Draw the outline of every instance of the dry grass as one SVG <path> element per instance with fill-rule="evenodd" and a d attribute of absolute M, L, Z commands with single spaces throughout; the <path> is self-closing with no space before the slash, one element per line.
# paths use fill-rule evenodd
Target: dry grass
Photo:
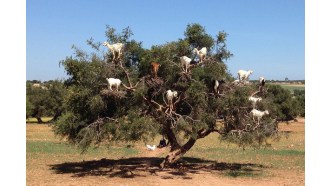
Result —
<path fill-rule="evenodd" d="M 36 118 L 27 118 L 26 121 L 26 123 L 37 123 L 38 122 Z M 41 118 L 43 122 L 47 122 L 51 120 L 53 117 L 43 117 Z"/>
<path fill-rule="evenodd" d="M 243 150 L 235 145 L 230 145 L 220 142 L 216 135 L 211 135 L 199 141 L 186 155 L 179 164 L 175 167 L 159 170 L 157 166 L 169 150 L 165 148 L 155 151 L 147 151 L 143 143 L 135 144 L 133 148 L 129 148 L 119 145 L 113 145 L 110 147 L 103 146 L 97 149 L 92 149 L 86 154 L 80 154 L 80 151 L 55 137 L 48 125 L 27 124 L 26 131 L 26 141 L 27 145 L 26 162 L 27 185 L 213 185 L 256 185 L 305 185 L 305 127 L 303 118 L 297 121 L 289 124 L 284 123 L 280 124 L 280 129 L 283 134 L 288 134 L 287 138 L 285 136 L 278 142 L 274 142 L 270 148 L 257 150 L 250 148 Z M 158 143 L 158 138 L 150 144 Z"/>

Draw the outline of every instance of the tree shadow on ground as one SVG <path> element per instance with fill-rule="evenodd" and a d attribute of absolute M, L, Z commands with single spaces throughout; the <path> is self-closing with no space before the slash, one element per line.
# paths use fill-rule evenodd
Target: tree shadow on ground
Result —
<path fill-rule="evenodd" d="M 57 174 L 73 174 L 72 177 L 99 176 L 104 176 L 126 178 L 154 176 L 159 176 L 164 179 L 172 179 L 177 178 L 188 179 L 192 179 L 191 175 L 195 174 L 210 173 L 216 173 L 231 177 L 248 176 L 256 176 L 260 175 L 265 167 L 264 165 L 246 163 L 226 163 L 189 157 L 184 157 L 179 161 L 168 168 L 160 169 L 159 165 L 163 160 L 163 158 L 149 157 L 131 157 L 133 158 L 120 159 L 116 160 L 110 159 L 104 159 L 91 161 L 71 162 L 49 165 L 50 169 Z"/>

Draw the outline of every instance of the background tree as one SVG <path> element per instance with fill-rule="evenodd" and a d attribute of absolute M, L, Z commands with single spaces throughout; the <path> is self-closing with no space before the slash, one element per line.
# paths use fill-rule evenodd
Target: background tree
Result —
<path fill-rule="evenodd" d="M 38 121 L 38 123 L 43 123 L 42 119 L 40 118 L 43 116 L 48 116 L 47 104 L 47 100 L 48 96 L 47 97 L 48 91 L 45 89 L 40 88 L 42 87 L 33 87 L 32 84 L 28 83 L 27 82 L 27 87 L 26 91 L 27 97 L 27 114 L 30 114 L 26 116 L 29 117 L 33 117 L 37 119 Z"/>
<path fill-rule="evenodd" d="M 29 98 L 30 97 L 26 96 L 26 118 L 27 120 L 29 116 L 30 117 L 33 113 L 34 108 L 32 104 L 29 100 Z"/>
<path fill-rule="evenodd" d="M 298 116 L 300 112 L 299 104 L 297 100 L 293 98 L 293 97 L 290 91 L 281 87 L 280 85 L 268 85 L 267 88 L 267 92 L 268 92 L 266 101 L 271 105 L 271 111 L 274 115 L 275 118 L 279 121 L 287 121 L 292 120 Z"/>
<path fill-rule="evenodd" d="M 27 81 L 26 88 L 26 95 L 27 93 L 26 102 L 26 113 L 27 117 L 35 117 L 38 121 L 38 123 L 43 123 L 42 117 L 49 116 L 53 117 L 52 121 L 56 120 L 61 114 L 63 110 L 63 98 L 66 93 L 66 90 L 62 81 L 58 80 L 53 80 L 46 82 L 42 83 L 40 87 L 34 87 L 32 82 Z M 42 82 L 37 82 L 40 83 Z"/>
<path fill-rule="evenodd" d="M 222 140 L 227 140 L 243 146 L 250 145 L 260 146 L 265 143 L 265 139 L 277 135 L 278 112 L 272 112 L 258 123 L 252 119 L 249 113 L 252 107 L 248 100 L 249 95 L 258 94 L 268 100 L 260 105 L 263 109 L 274 110 L 275 105 L 272 101 L 277 97 L 269 96 L 267 92 L 263 93 L 258 92 L 259 88 L 257 84 L 244 84 L 234 85 L 229 81 L 233 79 L 227 71 L 227 65 L 222 61 L 228 59 L 233 55 L 225 48 L 227 34 L 223 31 L 218 34 L 216 39 L 212 38 L 200 24 L 189 24 L 184 32 L 185 38 L 161 45 L 153 46 L 149 49 L 143 49 L 140 43 L 130 38 L 133 34 L 129 27 L 123 29 L 121 33 L 117 33 L 115 29 L 107 26 L 106 35 L 108 43 L 121 42 L 125 44 L 125 54 L 119 61 L 111 61 L 111 54 L 101 52 L 100 47 L 100 42 L 96 43 L 91 39 L 86 42 L 96 51 L 88 54 L 74 47 L 75 57 L 70 56 L 61 62 L 69 77 L 65 82 L 68 88 L 64 101 L 65 113 L 58 119 L 53 127 L 55 133 L 67 138 L 71 143 L 78 145 L 85 152 L 90 145 L 97 145 L 101 142 L 126 141 L 136 142 L 141 140 L 145 142 L 153 138 L 158 134 L 165 136 L 170 144 L 170 151 L 161 165 L 165 166 L 174 163 L 192 147 L 198 139 L 203 138 L 214 132 L 219 134 Z M 191 57 L 193 48 L 205 47 L 210 48 L 208 56 L 204 62 L 191 68 L 188 73 L 183 72 L 180 63 L 179 56 L 186 55 Z M 123 82 L 118 91 L 108 91 L 106 78 L 120 78 Z M 227 83 L 223 86 L 220 94 L 214 94 L 211 81 L 216 79 L 226 79 Z M 150 65 L 152 61 L 160 62 L 161 66 L 157 78 L 151 78 L 150 73 Z M 167 90 L 178 90 L 178 97 L 171 104 L 163 97 Z M 221 50 L 213 51 L 214 46 Z M 271 88 L 268 92 L 276 94 Z M 217 118 L 223 118 L 218 123 Z M 280 98 L 276 103 L 281 104 Z"/>
<path fill-rule="evenodd" d="M 303 117 L 305 117 L 305 90 L 294 90 L 294 97 L 297 101 L 298 103 L 299 115 Z"/>
<path fill-rule="evenodd" d="M 63 99 L 66 94 L 66 88 L 64 85 L 63 81 L 57 80 L 52 80 L 44 83 L 48 90 L 48 95 L 49 97 L 47 101 L 47 107 L 49 116 L 51 116 L 53 117 L 51 121 L 50 122 L 56 121 L 58 118 L 62 113 L 64 109 Z"/>

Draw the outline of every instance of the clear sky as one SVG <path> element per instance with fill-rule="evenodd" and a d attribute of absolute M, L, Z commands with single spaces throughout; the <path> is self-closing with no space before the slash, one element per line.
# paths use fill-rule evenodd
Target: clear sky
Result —
<path fill-rule="evenodd" d="M 106 25 L 113 27 L 119 31 L 128 26 L 133 30 L 134 34 L 133 38 L 138 41 L 143 41 L 143 48 L 149 48 L 153 45 L 157 45 L 176 40 L 184 37 L 184 30 L 189 23 L 198 23 L 205 27 L 206 31 L 214 37 L 220 31 L 224 31 L 229 34 L 227 41 L 227 47 L 235 56 L 226 62 L 230 71 L 236 78 L 236 72 L 241 69 L 255 71 L 250 78 L 255 79 L 262 75 L 269 80 L 283 80 L 287 76 L 290 80 L 305 79 L 305 2 L 301 0 L 202 0 L 171 0 L 161 1 L 139 0 L 58 0 L 54 1 L 46 0 L 26 0 L 26 80 L 34 79 L 43 81 L 53 79 L 62 79 L 67 77 L 63 68 L 58 66 L 60 61 L 73 54 L 72 45 L 87 50 L 86 40 L 92 37 L 97 41 L 103 42 L 106 38 L 105 33 Z"/>

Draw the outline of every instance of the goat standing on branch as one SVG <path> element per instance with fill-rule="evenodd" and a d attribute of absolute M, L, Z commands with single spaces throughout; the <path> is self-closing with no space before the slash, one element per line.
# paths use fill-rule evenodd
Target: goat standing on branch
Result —
<path fill-rule="evenodd" d="M 262 111 L 256 110 L 258 109 L 254 109 L 249 113 L 251 114 L 254 121 L 256 120 L 253 118 L 257 117 L 257 120 L 259 126 L 260 120 L 264 115 L 268 115 L 269 114 L 268 110 Z"/>
<path fill-rule="evenodd" d="M 177 91 L 175 91 L 167 90 L 166 95 L 166 99 L 167 97 L 168 104 L 172 104 L 174 98 L 177 98 L 178 94 Z"/>
<path fill-rule="evenodd" d="M 167 90 L 166 94 L 166 98 L 168 102 L 168 104 L 170 108 L 170 113 L 173 109 L 173 99 L 178 97 L 178 95 L 177 91 L 175 91 Z"/>
<path fill-rule="evenodd" d="M 159 69 L 161 65 L 157 62 L 151 62 L 151 73 L 153 77 L 153 78 L 157 78 L 158 77 L 157 74 Z"/>
<path fill-rule="evenodd" d="M 253 108 L 255 108 L 256 103 L 261 101 L 262 99 L 263 98 L 258 98 L 250 96 L 248 99 L 248 100 L 252 102 Z"/>
<path fill-rule="evenodd" d="M 107 78 L 108 84 L 109 84 L 109 88 L 112 92 L 113 91 L 112 88 L 112 86 L 116 86 L 116 91 L 118 91 L 118 89 L 121 83 L 121 80 L 119 79 L 111 78 Z"/>
<path fill-rule="evenodd" d="M 259 82 L 261 87 L 262 85 L 262 88 L 265 84 L 265 78 L 263 77 L 259 77 Z"/>
<path fill-rule="evenodd" d="M 204 62 L 203 61 L 205 58 L 207 53 L 207 49 L 208 48 L 204 47 L 203 48 L 199 50 L 196 48 L 193 49 L 193 53 L 198 55 L 200 62 Z"/>
<path fill-rule="evenodd" d="M 241 81 L 246 81 L 253 72 L 252 70 L 244 71 L 246 70 L 240 70 L 236 73 L 238 73 L 238 80 Z"/>
<path fill-rule="evenodd" d="M 103 44 L 103 45 L 108 47 L 108 48 L 111 52 L 113 55 L 113 56 L 112 60 L 117 59 L 119 59 L 121 56 L 124 45 L 125 44 L 120 43 L 110 44 L 109 43 L 105 41 Z M 116 55 L 115 57 L 116 53 L 118 53 L 118 54 L 117 58 Z"/>
<path fill-rule="evenodd" d="M 264 92 L 265 78 L 263 77 L 259 77 L 259 92 L 263 93 Z"/>
<path fill-rule="evenodd" d="M 221 85 L 225 83 L 225 80 L 223 79 L 219 80 L 213 80 L 212 83 L 213 88 L 214 92 L 214 94 L 219 95 L 220 93 Z"/>
<path fill-rule="evenodd" d="M 181 65 L 183 66 L 184 72 L 186 72 L 187 73 L 189 69 L 190 63 L 192 60 L 191 58 L 190 60 L 190 58 L 186 56 L 182 56 L 181 58 L 180 56 Z"/>

